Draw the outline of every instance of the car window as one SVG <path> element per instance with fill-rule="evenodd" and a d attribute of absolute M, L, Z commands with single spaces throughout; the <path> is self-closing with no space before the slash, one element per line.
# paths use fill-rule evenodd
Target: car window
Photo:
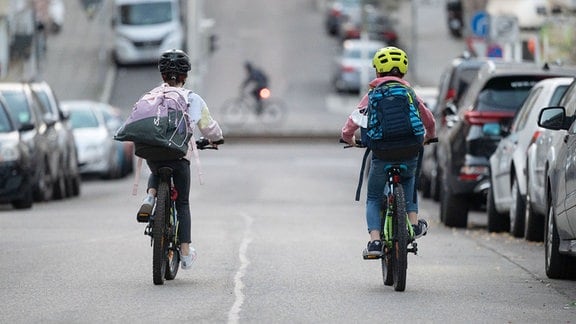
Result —
<path fill-rule="evenodd" d="M 6 90 L 2 92 L 7 103 L 8 108 L 10 112 L 16 120 L 20 123 L 33 123 L 34 121 L 32 113 L 27 100 L 26 95 L 23 90 Z"/>
<path fill-rule="evenodd" d="M 561 85 L 563 86 L 558 86 L 555 90 L 553 95 L 552 96 L 548 105 L 549 106 L 558 106 L 560 102 L 567 90 L 569 86 L 567 85 Z"/>
<path fill-rule="evenodd" d="M 363 54 L 361 49 L 357 48 L 352 48 L 354 49 L 345 49 L 343 53 L 343 57 L 345 58 L 354 59 L 360 59 L 362 55 Z M 378 49 L 370 49 L 367 54 L 365 51 L 364 55 L 365 58 L 370 59 L 374 56 Z"/>
<path fill-rule="evenodd" d="M 70 121 L 72 128 L 76 129 L 83 128 L 94 128 L 99 126 L 98 120 L 96 116 L 92 111 L 88 110 L 72 110 L 70 116 Z"/>
<path fill-rule="evenodd" d="M 120 11 L 121 23 L 127 25 L 145 25 L 165 23 L 172 20 L 172 11 L 170 2 L 151 2 L 153 3 L 148 3 L 124 5 L 120 7 Z"/>
<path fill-rule="evenodd" d="M 521 76 L 511 77 L 508 76 L 504 77 L 497 77 L 490 79 L 480 92 L 477 98 L 475 109 L 479 111 L 516 111 L 522 104 L 528 95 L 530 90 L 534 84 L 541 80 L 541 77 L 531 76 Z"/>
<path fill-rule="evenodd" d="M 456 91 L 455 103 L 458 103 L 463 94 L 467 89 L 470 83 L 477 74 L 479 69 L 478 67 L 474 68 L 464 68 L 459 71 L 458 76 L 454 81 L 455 82 L 454 87 Z"/>
<path fill-rule="evenodd" d="M 52 110 L 52 106 L 50 102 L 50 100 L 46 92 L 37 90 L 33 90 L 40 102 L 40 106 L 44 114 L 48 114 L 52 115 L 57 116 L 57 112 Z"/>
<path fill-rule="evenodd" d="M 0 107 L 0 132 L 4 133 L 12 131 L 13 129 L 9 116 L 5 110 L 1 105 Z"/>
<path fill-rule="evenodd" d="M 530 114 L 530 110 L 534 109 L 534 104 L 542 92 L 542 87 L 532 89 L 524 103 L 520 109 L 518 114 L 515 117 L 511 129 L 514 131 L 518 131 L 524 128 Z"/>

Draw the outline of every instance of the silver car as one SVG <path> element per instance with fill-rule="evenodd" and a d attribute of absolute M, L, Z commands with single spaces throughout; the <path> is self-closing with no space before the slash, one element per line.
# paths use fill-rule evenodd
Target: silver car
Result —
<path fill-rule="evenodd" d="M 490 187 L 491 193 L 487 208 L 488 218 L 488 231 L 510 230 L 515 237 L 525 237 L 530 240 L 541 240 L 543 233 L 543 214 L 534 215 L 531 208 L 527 208 L 527 187 L 537 183 L 541 184 L 543 179 L 535 179 L 527 170 L 528 166 L 535 161 L 527 157 L 528 148 L 538 139 L 543 130 L 537 123 L 540 108 L 557 105 L 573 80 L 571 77 L 545 79 L 534 85 L 524 103 L 513 120 L 507 136 L 501 139 L 495 151 L 490 158 L 490 177 L 491 183 Z M 530 210 L 530 214 L 526 218 L 526 210 Z"/>
<path fill-rule="evenodd" d="M 341 53 L 335 60 L 333 79 L 333 84 L 337 92 L 359 92 L 363 87 L 367 87 L 369 82 L 376 76 L 372 64 L 372 60 L 376 52 L 380 49 L 388 45 L 380 41 L 353 39 L 343 41 Z M 362 80 L 363 72 L 367 79 Z"/>

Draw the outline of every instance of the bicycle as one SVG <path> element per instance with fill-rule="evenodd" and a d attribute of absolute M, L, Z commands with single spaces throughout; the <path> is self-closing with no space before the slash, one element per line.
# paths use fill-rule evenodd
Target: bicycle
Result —
<path fill-rule="evenodd" d="M 151 245 L 153 248 L 153 260 L 152 265 L 153 271 L 153 281 L 155 285 L 163 285 L 165 280 L 173 280 L 177 276 L 180 260 L 180 245 L 178 239 L 178 227 L 179 223 L 177 215 L 176 204 L 178 193 L 174 185 L 172 175 L 173 169 L 169 167 L 161 167 L 158 169 L 159 181 L 157 191 L 156 203 L 148 224 L 143 234 L 151 236 Z M 197 148 L 201 150 L 208 149 L 219 149 L 210 144 L 223 144 L 223 140 L 212 143 L 207 139 L 203 138 L 196 141 Z"/>
<path fill-rule="evenodd" d="M 407 166 L 402 162 L 386 164 L 385 169 L 388 180 L 386 181 L 385 192 L 381 205 L 380 215 L 382 222 L 381 239 L 383 243 L 383 256 L 375 256 L 363 253 L 364 260 L 375 259 L 381 259 L 382 274 L 384 285 L 394 287 L 395 291 L 404 291 L 406 287 L 406 274 L 408 262 L 408 252 L 417 255 L 418 248 L 415 239 L 414 231 L 410 222 L 406 211 L 405 194 L 404 189 L 400 181 L 402 171 L 406 170 Z M 417 180 L 423 151 L 423 146 L 419 154 L 418 167 L 416 173 Z M 356 147 L 365 148 L 361 141 L 357 139 L 355 148 Z M 363 160 L 363 165 L 365 164 L 369 151 L 367 150 Z M 428 141 L 426 144 L 430 143 L 437 142 L 437 137 Z M 353 145 L 349 145 L 343 148 L 355 147 Z M 364 173 L 362 169 L 360 177 L 362 177 Z M 340 143 L 346 143 L 341 138 Z"/>
<path fill-rule="evenodd" d="M 271 97 L 271 92 L 269 88 L 264 88 L 259 91 L 259 95 L 261 103 L 260 107 L 251 92 L 241 89 L 239 96 L 225 101 L 221 108 L 221 119 L 224 124 L 238 127 L 243 125 L 251 116 L 254 121 L 269 125 L 276 125 L 281 123 L 285 117 L 286 108 L 284 103 L 278 98 Z"/>

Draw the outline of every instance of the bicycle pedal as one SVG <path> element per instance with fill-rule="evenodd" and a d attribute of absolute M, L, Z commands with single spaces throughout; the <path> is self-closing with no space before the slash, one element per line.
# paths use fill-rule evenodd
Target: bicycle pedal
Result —
<path fill-rule="evenodd" d="M 365 249 L 363 252 L 363 259 L 366 260 L 376 260 L 381 258 L 383 256 L 376 255 L 372 255 L 368 254 L 367 250 Z"/>
<path fill-rule="evenodd" d="M 415 254 L 416 256 L 417 254 L 418 249 L 417 247 L 417 243 L 413 242 L 411 246 L 411 247 L 408 248 L 407 251 Z"/>

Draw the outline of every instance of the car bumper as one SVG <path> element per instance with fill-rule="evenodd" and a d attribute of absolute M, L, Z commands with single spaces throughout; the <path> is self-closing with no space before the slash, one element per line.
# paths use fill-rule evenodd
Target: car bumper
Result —
<path fill-rule="evenodd" d="M 31 184 L 30 178 L 32 171 L 23 170 L 17 163 L 9 162 L 11 163 L 0 163 L 0 203 L 7 203 L 22 198 L 29 191 L 28 188 Z"/>

